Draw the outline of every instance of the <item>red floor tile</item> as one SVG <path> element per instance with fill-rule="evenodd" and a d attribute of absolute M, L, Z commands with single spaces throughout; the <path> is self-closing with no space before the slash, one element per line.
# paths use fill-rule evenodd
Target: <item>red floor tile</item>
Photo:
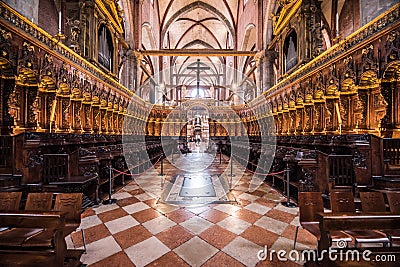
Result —
<path fill-rule="evenodd" d="M 131 215 L 131 216 L 135 218 L 138 222 L 143 223 L 147 221 L 151 220 L 160 216 L 161 216 L 161 214 L 153 209 L 152 208 L 137 212 Z"/>
<path fill-rule="evenodd" d="M 273 210 L 268 211 L 265 215 L 269 217 L 283 222 L 290 223 L 291 223 L 296 216 L 296 215 L 291 214 L 286 212 L 275 209 L 271 209 Z"/>
<path fill-rule="evenodd" d="M 192 238 L 194 235 L 181 226 L 177 225 L 164 231 L 156 235 L 156 237 L 168 247 L 172 250 L 173 249 L 179 246 Z"/>
<path fill-rule="evenodd" d="M 234 217 L 236 217 L 243 220 L 248 222 L 252 224 L 256 222 L 256 221 L 262 217 L 263 216 L 259 214 L 243 208 L 244 209 L 238 210 L 239 211 L 235 212 Z"/>
<path fill-rule="evenodd" d="M 123 249 L 125 249 L 133 245 L 143 241 L 153 236 L 152 235 L 146 228 L 145 228 L 141 225 L 137 225 L 137 226 L 127 229 L 118 233 L 114 234 L 115 239 L 121 247 Z"/>
<path fill-rule="evenodd" d="M 129 267 L 133 267 L 135 266 L 131 261 L 127 255 L 122 251 L 121 251 L 96 263 L 89 265 L 91 267 L 105 267 L 118 266 Z"/>
<path fill-rule="evenodd" d="M 240 236 L 250 241 L 263 247 L 266 245 L 270 248 L 279 237 L 279 235 L 275 233 L 269 231 L 257 226 L 252 225 L 243 232 Z"/>
<path fill-rule="evenodd" d="M 167 217 L 178 224 L 187 220 L 196 215 L 192 213 L 183 209 L 178 209 L 180 210 L 176 210 L 167 214 Z"/>
<path fill-rule="evenodd" d="M 237 235 L 217 225 L 214 225 L 203 232 L 198 236 L 210 244 L 219 249 L 222 249 L 233 240 L 236 236 Z"/>
<path fill-rule="evenodd" d="M 268 207 L 270 208 L 274 208 L 277 204 L 277 202 L 267 199 L 263 198 L 258 198 L 260 199 L 256 199 L 254 202 Z"/>
<path fill-rule="evenodd" d="M 129 197 L 129 198 L 122 199 L 117 201 L 117 204 L 121 207 L 127 206 L 135 203 L 140 202 L 137 198 L 133 197 Z"/>
<path fill-rule="evenodd" d="M 199 216 L 213 223 L 217 223 L 222 220 L 229 216 L 229 215 L 225 213 L 218 210 L 212 209 L 210 209 L 200 214 Z"/>
<path fill-rule="evenodd" d="M 104 223 L 112 220 L 126 216 L 128 214 L 124 209 L 120 208 L 119 208 L 107 212 L 101 213 L 97 215 Z"/>
<path fill-rule="evenodd" d="M 238 267 L 242 267 L 246 265 L 244 265 L 238 261 L 224 253 L 225 252 L 220 251 L 205 263 L 201 266 L 204 267 L 210 267 L 221 266 Z"/>
<path fill-rule="evenodd" d="M 310 246 L 311 248 L 315 248 L 316 246 L 317 238 L 312 234 L 306 230 L 305 230 L 301 227 L 299 227 L 299 229 L 297 237 L 297 242 L 306 245 Z M 290 225 L 288 225 L 288 226 L 282 234 L 282 236 L 292 240 L 294 240 L 296 226 Z"/>
<path fill-rule="evenodd" d="M 84 232 L 86 244 L 88 244 L 98 240 L 102 239 L 111 235 L 109 231 L 104 224 L 100 224 L 100 225 L 95 226 L 85 229 Z M 75 247 L 79 247 L 83 246 L 82 236 L 81 231 L 76 231 L 71 234 L 71 237 L 75 246 Z"/>
<path fill-rule="evenodd" d="M 173 252 L 171 251 L 165 254 L 161 257 L 147 265 L 145 266 L 149 267 L 151 266 L 170 267 L 183 267 L 190 266 L 176 254 Z"/>

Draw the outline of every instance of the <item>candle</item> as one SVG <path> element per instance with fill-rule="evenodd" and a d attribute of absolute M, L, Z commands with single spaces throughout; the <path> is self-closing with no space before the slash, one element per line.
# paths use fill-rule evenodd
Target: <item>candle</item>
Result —
<path fill-rule="evenodd" d="M 62 16 L 61 9 L 59 12 L 59 22 L 58 33 L 61 34 L 61 30 Z"/>
<path fill-rule="evenodd" d="M 336 36 L 339 36 L 339 13 L 336 13 Z"/>

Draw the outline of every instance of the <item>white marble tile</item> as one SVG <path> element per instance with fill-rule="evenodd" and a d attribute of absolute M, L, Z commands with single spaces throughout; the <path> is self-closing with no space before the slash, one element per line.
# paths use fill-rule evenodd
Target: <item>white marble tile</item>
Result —
<path fill-rule="evenodd" d="M 278 238 L 271 247 L 271 249 L 278 250 L 285 250 L 288 254 L 293 248 L 293 239 L 289 239 L 281 236 L 281 237 Z M 298 242 L 296 242 L 296 250 L 301 251 L 305 249 L 309 249 L 309 247 L 305 245 Z"/>
<path fill-rule="evenodd" d="M 144 210 L 151 208 L 149 206 L 142 202 L 138 202 L 124 207 L 121 207 L 129 214 L 131 214 Z"/>
<path fill-rule="evenodd" d="M 230 216 L 217 223 L 220 226 L 238 235 L 239 235 L 248 228 L 251 224 L 247 222 L 235 217 Z"/>
<path fill-rule="evenodd" d="M 299 218 L 297 215 L 292 221 L 290 224 L 296 226 L 300 226 Z"/>
<path fill-rule="evenodd" d="M 262 217 L 253 224 L 267 230 L 275 233 L 279 235 L 281 235 L 288 225 L 287 223 L 270 218 L 266 216 L 264 216 Z"/>
<path fill-rule="evenodd" d="M 154 236 L 147 239 L 128 248 L 125 251 L 128 256 L 135 265 L 136 266 L 144 266 L 166 254 L 166 253 L 171 250 L 155 237 Z"/>
<path fill-rule="evenodd" d="M 180 225 L 184 227 L 188 230 L 197 235 L 199 235 L 199 234 L 213 225 L 212 223 L 204 219 L 197 216 L 195 216 L 186 221 L 181 223 Z"/>
<path fill-rule="evenodd" d="M 238 198 L 241 199 L 249 201 L 251 201 L 251 202 L 259 198 L 258 196 L 246 193 L 244 193 L 240 195 L 239 194 Z"/>
<path fill-rule="evenodd" d="M 218 249 L 209 244 L 196 236 L 191 239 L 180 246 L 174 249 L 173 251 L 190 265 L 193 266 L 200 266 L 218 252 Z"/>
<path fill-rule="evenodd" d="M 148 195 L 150 194 L 144 193 L 143 194 L 135 195 L 135 197 L 141 201 L 143 201 L 148 200 L 153 198 L 155 197 Z"/>
<path fill-rule="evenodd" d="M 233 216 L 236 212 L 237 211 L 241 209 L 240 207 L 229 204 L 220 204 L 213 208 L 215 209 L 223 212 Z"/>
<path fill-rule="evenodd" d="M 133 196 L 130 193 L 126 192 L 119 192 L 117 193 L 112 195 L 112 198 L 115 199 L 119 200 L 131 197 Z"/>
<path fill-rule="evenodd" d="M 82 219 L 81 220 L 80 228 L 82 229 L 86 229 L 103 223 L 98 217 L 97 215 L 92 215 L 94 216 L 89 216 Z"/>
<path fill-rule="evenodd" d="M 103 239 L 87 244 L 87 253 L 82 255 L 81 258 L 82 263 L 87 264 L 89 265 L 99 261 L 112 255 L 120 251 L 121 251 L 121 249 L 117 242 L 116 242 L 112 236 L 110 236 Z"/>
<path fill-rule="evenodd" d="M 257 203 L 252 203 L 246 206 L 245 205 L 245 209 L 252 211 L 261 215 L 263 215 L 270 210 L 272 209 L 268 207 Z"/>
<path fill-rule="evenodd" d="M 172 212 L 179 209 L 179 206 L 167 204 L 159 203 L 161 204 L 156 204 L 155 209 L 160 212 L 160 213 L 165 214 Z"/>
<path fill-rule="evenodd" d="M 124 187 L 124 190 L 127 191 L 131 191 L 136 190 L 140 188 L 138 185 L 134 184 L 132 185 L 128 185 Z"/>
<path fill-rule="evenodd" d="M 110 221 L 106 222 L 105 225 L 109 230 L 111 234 L 114 234 L 132 227 L 140 224 L 131 216 L 129 215 L 123 217 Z"/>
<path fill-rule="evenodd" d="M 97 213 L 95 214 L 98 214 L 103 213 L 109 211 L 119 208 L 120 207 L 116 204 L 102 205 L 101 203 L 101 205 L 95 208 L 92 209 Z"/>
<path fill-rule="evenodd" d="M 164 216 L 160 216 L 158 217 L 153 219 L 142 224 L 145 228 L 149 230 L 153 235 L 155 235 L 177 224 L 173 221 Z"/>
<path fill-rule="evenodd" d="M 284 206 L 280 204 L 278 204 L 275 208 L 278 210 L 282 211 L 296 215 L 298 214 L 299 210 L 299 208 L 298 207 L 294 208 L 289 208 Z"/>
<path fill-rule="evenodd" d="M 239 236 L 238 236 L 226 246 L 221 250 L 242 263 L 247 266 L 255 266 L 258 262 L 259 261 L 257 255 L 259 251 L 263 249 L 264 248 L 250 241 Z"/>
<path fill-rule="evenodd" d="M 65 241 L 67 246 L 67 249 L 75 249 L 75 246 L 72 239 L 71 235 L 67 235 L 69 236 L 65 237 Z"/>
<path fill-rule="evenodd" d="M 197 215 L 198 215 L 203 212 L 210 209 L 209 207 L 205 205 L 200 205 L 202 206 L 197 206 L 187 207 L 186 210 L 187 210 Z"/>

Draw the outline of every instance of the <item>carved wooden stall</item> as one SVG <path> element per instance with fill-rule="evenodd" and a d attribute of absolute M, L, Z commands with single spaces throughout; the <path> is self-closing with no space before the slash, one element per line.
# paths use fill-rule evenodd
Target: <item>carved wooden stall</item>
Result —
<path fill-rule="evenodd" d="M 108 182 L 110 167 L 123 172 L 129 171 L 124 159 L 124 152 L 122 146 L 122 133 L 133 136 L 128 142 L 138 143 L 136 152 L 146 155 L 135 162 L 135 171 L 142 172 L 164 154 L 160 142 L 154 139 L 151 144 L 145 146 L 146 122 L 151 120 L 152 108 L 131 91 L 120 84 L 117 78 L 120 58 L 118 52 L 123 46 L 120 12 L 114 2 L 106 4 L 101 1 L 85 1 L 84 6 L 77 6 L 79 1 L 63 2 L 64 17 L 63 33 L 52 36 L 3 3 L 0 3 L 0 57 L 1 115 L 0 191 L 51 191 L 84 192 L 84 205 L 99 201 L 109 189 Z M 114 171 L 111 186 L 115 187 L 123 185 L 128 176 Z M 154 108 L 161 115 L 157 117 L 156 136 L 160 136 L 161 124 L 160 118 L 165 115 L 160 108 Z M 139 127 L 123 128 L 125 119 Z"/>

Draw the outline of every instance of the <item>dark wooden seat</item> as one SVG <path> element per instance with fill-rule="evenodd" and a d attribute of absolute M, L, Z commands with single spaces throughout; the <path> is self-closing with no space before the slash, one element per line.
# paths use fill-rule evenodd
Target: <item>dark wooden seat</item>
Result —
<path fill-rule="evenodd" d="M 80 225 L 81 221 L 82 194 L 83 193 L 61 193 L 56 195 L 55 205 L 53 209 L 56 211 L 66 212 L 65 226 L 63 229 L 63 234 L 65 238 L 67 236 L 78 229 Z M 85 253 L 86 251 L 86 245 L 84 233 L 84 229 L 80 228 L 84 245 Z"/>
<path fill-rule="evenodd" d="M 25 206 L 25 210 L 40 211 L 50 211 L 52 207 L 53 193 L 29 193 L 27 199 Z"/>
<path fill-rule="evenodd" d="M 324 211 L 323 205 L 322 194 L 321 192 L 298 192 L 298 200 L 300 215 L 300 224 L 304 229 L 308 231 L 316 237 L 319 242 L 321 235 L 319 227 L 319 221 L 317 220 L 316 213 Z M 333 230 L 330 234 L 332 241 L 344 240 L 348 243 L 352 241 L 351 236 L 342 231 Z M 297 226 L 294 241 L 294 248 L 295 248 L 299 226 Z"/>
<path fill-rule="evenodd" d="M 355 213 L 356 211 L 354 200 L 354 196 L 353 196 L 352 192 L 340 191 L 332 191 L 330 197 L 331 206 L 332 212 L 348 212 Z M 355 242 L 355 247 L 357 247 L 359 243 L 381 243 L 385 246 L 390 243 L 390 241 L 386 234 L 380 231 L 373 229 L 369 230 L 345 231 L 349 234 L 354 238 Z"/>
<path fill-rule="evenodd" d="M 66 252 L 66 246 L 62 231 L 65 221 L 65 213 L 61 212 L 48 211 L 44 212 L 36 211 L 5 211 L 0 213 L 0 227 L 6 227 L 10 229 L 0 233 L 0 250 L 1 266 L 62 266 Z"/>
<path fill-rule="evenodd" d="M 396 214 L 400 214 L 400 192 L 387 192 L 386 194 L 391 212 Z M 385 232 L 388 236 L 391 242 L 390 244 L 393 245 L 393 242 L 398 241 L 400 241 L 400 229 L 394 229 L 392 230 L 385 230 Z"/>
<path fill-rule="evenodd" d="M 337 230 L 356 231 L 382 228 L 387 229 L 397 229 L 400 224 L 400 214 L 395 214 L 388 212 L 374 212 L 370 213 L 358 212 L 334 212 L 330 213 L 318 213 L 317 217 L 320 223 L 321 239 L 318 249 L 320 256 L 323 251 L 327 251 L 331 245 L 329 232 L 333 230 Z M 362 252 L 365 248 L 366 249 L 374 253 L 370 254 L 366 254 L 372 261 L 363 261 L 362 256 L 360 256 L 360 261 L 344 261 L 340 260 L 340 265 L 336 265 L 337 261 L 332 262 L 332 257 L 324 257 L 320 265 L 321 266 L 372 266 L 367 264 L 370 262 L 374 263 L 374 258 L 373 254 L 378 253 L 381 255 L 399 255 L 400 251 L 400 247 L 367 247 L 363 248 L 354 248 L 338 250 L 331 255 L 337 255 L 336 260 L 342 255 L 349 255 L 348 252 L 357 250 Z M 386 265 L 386 262 L 376 262 L 373 266 L 398 266 L 398 260 L 393 264 Z"/>
<path fill-rule="evenodd" d="M 360 196 L 362 209 L 363 212 L 384 212 L 386 211 L 386 207 L 384 197 L 382 193 L 380 192 L 360 192 Z"/>
<path fill-rule="evenodd" d="M 19 208 L 20 203 L 22 195 L 22 192 L 0 192 L 0 210 L 6 211 L 11 210 L 18 210 Z M 9 229 L 8 227 L 0 227 L 0 233 L 6 230 L 10 230 Z"/>
<path fill-rule="evenodd" d="M 0 210 L 17 210 L 19 209 L 20 201 L 22 196 L 22 192 L 0 192 Z"/>
<path fill-rule="evenodd" d="M 400 192 L 387 192 L 386 194 L 388 201 L 390 210 L 392 213 L 396 213 L 400 214 Z"/>

